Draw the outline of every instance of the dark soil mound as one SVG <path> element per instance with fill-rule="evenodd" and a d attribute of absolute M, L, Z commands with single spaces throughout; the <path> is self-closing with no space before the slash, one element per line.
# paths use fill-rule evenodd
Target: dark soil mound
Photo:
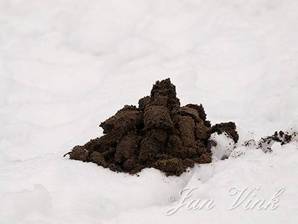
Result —
<path fill-rule="evenodd" d="M 168 175 L 179 175 L 185 171 L 188 167 L 193 167 L 195 163 L 211 163 L 211 143 L 209 140 L 210 135 L 214 132 L 220 133 L 225 132 L 236 142 L 238 141 L 238 135 L 236 131 L 236 125 L 232 122 L 217 124 L 213 126 L 206 118 L 206 114 L 202 105 L 190 104 L 181 107 L 179 99 L 176 96 L 176 89 L 169 79 L 165 80 L 156 82 L 151 91 L 151 95 L 140 99 L 138 107 L 134 106 L 125 106 L 120 110 L 116 114 L 100 124 L 103 129 L 104 135 L 102 137 L 91 140 L 83 146 L 75 146 L 69 154 L 71 159 L 87 162 L 93 162 L 99 165 L 118 172 L 127 172 L 133 174 L 139 172 L 144 168 L 151 167 L 158 169 L 164 172 Z"/>

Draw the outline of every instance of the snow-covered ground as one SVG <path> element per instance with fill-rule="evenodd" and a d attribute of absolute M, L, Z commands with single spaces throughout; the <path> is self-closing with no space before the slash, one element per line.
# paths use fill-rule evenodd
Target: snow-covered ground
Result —
<path fill-rule="evenodd" d="M 0 0 L 0 224 L 55 224 L 76 223 L 80 224 L 121 223 L 288 223 L 298 223 L 298 141 L 282 146 L 275 144 L 270 155 L 253 148 L 244 148 L 240 145 L 246 140 L 272 134 L 276 130 L 298 130 L 298 1 L 294 0 L 149 0 L 85 0 Z M 182 103 L 202 103 L 210 120 L 214 123 L 220 121 L 236 121 L 240 135 L 240 142 L 233 155 L 240 154 L 240 156 L 199 166 L 179 177 L 166 177 L 157 170 L 148 169 L 135 176 L 116 174 L 95 165 L 65 159 L 61 156 L 75 146 L 102 134 L 97 125 L 125 104 L 136 104 L 140 97 L 148 94 L 155 80 L 170 77 L 177 88 Z M 262 200 L 276 204 L 275 208 L 245 210 L 244 202 Z M 230 209 L 239 192 L 252 192 L 238 208 Z M 190 209 L 199 200 L 213 201 L 213 209 Z M 180 206 L 178 210 L 169 216 L 170 211 Z M 184 195 L 191 189 L 191 195 Z"/>

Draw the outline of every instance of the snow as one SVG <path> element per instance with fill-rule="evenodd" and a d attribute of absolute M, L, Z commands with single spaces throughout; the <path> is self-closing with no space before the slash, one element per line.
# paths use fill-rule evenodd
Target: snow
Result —
<path fill-rule="evenodd" d="M 265 154 L 253 147 L 245 148 L 241 145 L 245 140 L 273 134 L 275 130 L 298 130 L 298 40 L 298 2 L 293 0 L 225 0 L 221 1 L 179 0 L 148 1 L 142 0 L 85 0 L 53 0 L 49 1 L 27 0 L 0 0 L 0 216 L 0 223 L 18 224 L 49 223 L 61 224 L 68 223 L 185 223 L 297 223 L 298 145 L 297 140 L 287 145 L 274 144 L 272 154 Z M 155 80 L 170 77 L 175 84 L 182 103 L 202 103 L 210 120 L 214 123 L 222 121 L 236 121 L 240 135 L 240 142 L 228 160 L 215 160 L 212 164 L 200 165 L 179 177 L 166 177 L 157 170 L 147 168 L 137 176 L 113 173 L 96 165 L 67 160 L 61 156 L 75 146 L 102 134 L 97 125 L 125 104 L 136 104 L 139 98 L 147 94 Z M 262 211 L 257 210 L 247 211 L 243 208 L 228 211 L 233 198 L 228 192 L 232 187 L 245 188 L 260 188 L 255 197 L 268 199 L 281 188 L 285 188 L 277 209 Z M 196 189 L 191 198 L 212 199 L 216 206 L 210 210 L 189 210 L 184 207 L 171 216 L 165 214 L 184 197 L 179 193 L 185 188 Z M 225 147 L 229 143 L 221 136 L 220 143 Z"/>
<path fill-rule="evenodd" d="M 234 150 L 234 141 L 225 133 L 219 135 L 216 133 L 215 133 L 211 135 L 210 140 L 216 142 L 216 146 L 215 144 L 211 149 L 212 153 L 212 160 L 221 160 L 229 157 Z"/>

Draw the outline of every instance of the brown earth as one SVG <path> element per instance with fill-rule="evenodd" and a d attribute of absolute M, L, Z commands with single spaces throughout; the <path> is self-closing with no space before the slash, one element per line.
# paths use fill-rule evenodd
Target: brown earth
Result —
<path fill-rule="evenodd" d="M 75 146 L 69 154 L 70 159 L 79 160 L 86 162 L 92 162 L 116 172 L 127 172 L 133 174 L 140 172 L 143 168 L 149 168 L 153 167 L 162 171 L 167 175 L 180 175 L 190 167 L 193 167 L 195 163 L 211 163 L 211 145 L 215 143 L 209 140 L 211 134 L 215 132 L 219 134 L 226 132 L 235 142 L 239 141 L 235 123 L 231 122 L 217 124 L 212 127 L 210 121 L 206 120 L 206 114 L 202 105 L 190 104 L 181 107 L 179 99 L 176 96 L 176 89 L 169 79 L 160 81 L 156 82 L 151 91 L 151 95 L 144 97 L 139 100 L 138 107 L 126 105 L 113 116 L 100 124 L 104 134 L 102 137 L 91 140 L 84 145 L 80 146 Z"/>

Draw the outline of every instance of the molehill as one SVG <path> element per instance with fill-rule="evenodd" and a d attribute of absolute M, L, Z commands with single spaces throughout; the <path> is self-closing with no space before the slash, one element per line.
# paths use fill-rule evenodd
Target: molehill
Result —
<path fill-rule="evenodd" d="M 85 162 L 92 162 L 116 172 L 127 172 L 131 174 L 135 174 L 145 168 L 155 168 L 161 170 L 167 175 L 180 175 L 190 167 L 193 167 L 195 163 L 211 163 L 211 146 L 216 143 L 209 140 L 211 134 L 215 132 L 219 134 L 224 132 L 236 142 L 238 141 L 238 136 L 235 123 L 232 122 L 222 123 L 211 126 L 210 121 L 206 120 L 206 114 L 202 105 L 190 104 L 181 107 L 179 99 L 176 96 L 176 89 L 169 79 L 165 79 L 154 84 L 150 95 L 140 99 L 138 103 L 138 107 L 126 105 L 113 116 L 100 124 L 104 134 L 103 136 L 92 140 L 81 146 L 75 146 L 69 154 L 70 159 L 79 160 Z"/>

